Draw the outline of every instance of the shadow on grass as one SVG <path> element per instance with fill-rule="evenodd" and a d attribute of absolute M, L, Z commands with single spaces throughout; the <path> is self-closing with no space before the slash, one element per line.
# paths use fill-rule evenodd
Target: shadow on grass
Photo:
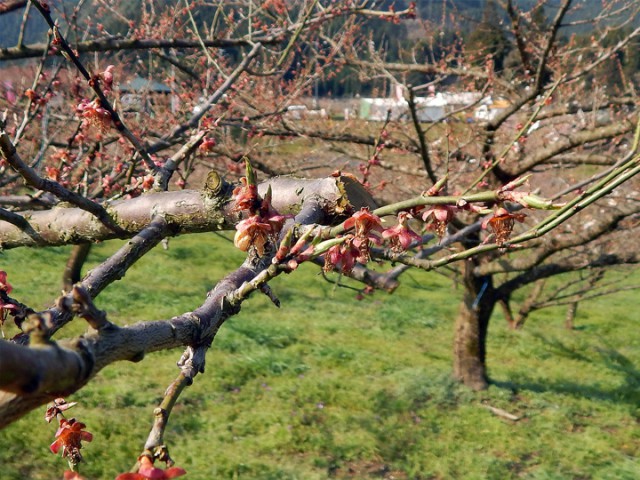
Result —
<path fill-rule="evenodd" d="M 590 385 L 568 380 L 542 382 L 525 377 L 518 381 L 493 381 L 492 383 L 498 387 L 514 391 L 527 390 L 538 393 L 551 392 L 573 396 L 627 404 L 635 408 L 640 404 L 640 369 L 626 356 L 619 351 L 605 344 L 604 348 L 597 347 L 587 350 L 579 350 L 556 339 L 548 339 L 540 335 L 535 335 L 535 338 L 545 344 L 555 355 L 605 368 L 623 377 L 624 383 L 618 387 L 609 389 L 597 384 Z M 589 352 L 596 353 L 590 356 Z"/>

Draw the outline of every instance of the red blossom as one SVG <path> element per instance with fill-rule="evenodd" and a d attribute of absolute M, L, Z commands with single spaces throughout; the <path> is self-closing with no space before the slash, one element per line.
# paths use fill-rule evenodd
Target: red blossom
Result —
<path fill-rule="evenodd" d="M 10 291 L 11 287 L 9 284 L 6 284 L 9 290 L 5 290 L 2 288 L 0 288 L 0 292 L 2 292 L 2 295 L 0 295 L 0 329 L 2 328 L 8 317 L 10 312 L 18 310 L 17 306 L 4 300 L 3 298 L 8 291 Z M 4 274 L 6 278 L 6 272 L 0 272 L 0 274 Z M 2 336 L 4 337 L 4 332 L 2 332 Z"/>
<path fill-rule="evenodd" d="M 63 480 L 85 480 L 85 477 L 82 477 L 78 472 L 66 470 L 63 474 Z"/>
<path fill-rule="evenodd" d="M 56 440 L 50 446 L 51 451 L 56 455 L 62 448 L 62 456 L 68 458 L 72 463 L 77 464 L 82 458 L 80 451 L 82 447 L 81 441 L 84 440 L 88 442 L 92 441 L 94 435 L 84 430 L 86 425 L 73 419 L 68 420 L 64 419 L 60 420 L 60 425 L 56 433 Z"/>
<path fill-rule="evenodd" d="M 13 288 L 7 281 L 7 275 L 5 271 L 0 271 L 0 327 L 2 327 L 7 319 L 10 311 L 14 311 L 19 308 L 15 305 L 8 302 L 3 298 L 11 292 Z"/>
<path fill-rule="evenodd" d="M 165 470 L 154 467 L 150 458 L 146 456 L 142 456 L 138 459 L 140 466 L 137 473 L 124 473 L 117 476 L 115 480 L 144 480 L 148 479 L 159 480 L 172 479 L 186 474 L 185 470 L 179 467 L 170 467 Z"/>
<path fill-rule="evenodd" d="M 408 249 L 411 244 L 415 241 L 417 242 L 421 241 L 421 236 L 415 233 L 408 225 L 408 220 L 413 217 L 408 212 L 400 212 L 398 215 L 398 224 L 395 226 L 385 230 L 381 233 L 384 239 L 389 241 L 393 250 L 398 251 L 402 251 Z"/>
<path fill-rule="evenodd" d="M 91 102 L 84 100 L 75 108 L 83 119 L 83 126 L 90 125 L 97 127 L 100 133 L 106 133 L 109 129 L 111 125 L 111 115 L 108 110 L 102 106 L 99 99 L 96 99 Z"/>
<path fill-rule="evenodd" d="M 488 217 L 482 223 L 482 228 L 489 230 L 495 235 L 495 240 L 497 245 L 503 245 L 509 238 L 512 232 L 515 221 L 523 222 L 527 215 L 520 213 L 511 213 L 502 207 L 499 207 L 492 216 Z"/>
<path fill-rule="evenodd" d="M 6 293 L 6 294 L 10 294 L 13 289 L 13 288 L 7 281 L 7 273 L 4 271 L 0 271 L 0 291 L 2 291 Z"/>
<path fill-rule="evenodd" d="M 217 143 L 215 139 L 215 138 L 210 137 L 206 137 L 202 142 L 198 148 L 200 152 L 205 153 L 210 152 L 215 147 Z"/>
<path fill-rule="evenodd" d="M 59 168 L 51 166 L 46 166 L 45 169 L 47 175 L 51 180 L 55 181 L 59 181 L 60 179 L 60 173 L 61 173 Z"/>
<path fill-rule="evenodd" d="M 236 225 L 236 233 L 234 239 L 234 245 L 241 250 L 247 252 L 252 245 L 256 250 L 259 256 L 264 255 L 265 247 L 273 231 L 273 225 L 258 215 L 255 215 L 240 222 Z"/>
<path fill-rule="evenodd" d="M 35 102 L 39 100 L 41 96 L 32 89 L 27 89 L 24 93 L 24 95 L 28 97 L 32 102 Z"/>
<path fill-rule="evenodd" d="M 345 241 L 330 248 L 325 255 L 325 263 L 323 268 L 325 272 L 336 270 L 342 273 L 349 274 L 353 269 L 356 262 L 366 264 L 369 260 L 369 239 L 365 237 L 358 237 L 351 235 L 347 235 Z"/>
<path fill-rule="evenodd" d="M 240 211 L 247 210 L 251 212 L 255 211 L 258 207 L 258 202 L 259 200 L 257 188 L 256 184 L 249 184 L 244 176 L 241 179 L 242 184 L 234 189 L 233 194 L 235 204 L 234 211 Z"/>
<path fill-rule="evenodd" d="M 360 249 L 353 244 L 355 237 L 349 235 L 347 239 L 342 244 L 335 245 L 328 250 L 325 256 L 325 263 L 323 268 L 325 272 L 336 270 L 342 273 L 348 274 L 352 271 L 356 263 L 356 259 L 360 257 Z"/>
<path fill-rule="evenodd" d="M 153 175 L 146 175 L 142 180 L 141 182 L 141 186 L 144 191 L 148 191 L 149 190 L 153 187 L 154 183 L 154 179 Z"/>
<path fill-rule="evenodd" d="M 383 229 L 380 218 L 376 215 L 372 214 L 367 207 L 363 207 L 360 211 L 355 213 L 349 219 L 345 221 L 344 225 L 345 231 L 355 227 L 355 237 L 366 237 L 373 232 L 382 232 Z"/>
<path fill-rule="evenodd" d="M 422 215 L 422 219 L 426 224 L 427 229 L 435 231 L 437 235 L 441 238 L 446 234 L 447 225 L 449 224 L 454 217 L 457 210 L 457 207 L 449 205 L 435 205 L 424 211 Z"/>

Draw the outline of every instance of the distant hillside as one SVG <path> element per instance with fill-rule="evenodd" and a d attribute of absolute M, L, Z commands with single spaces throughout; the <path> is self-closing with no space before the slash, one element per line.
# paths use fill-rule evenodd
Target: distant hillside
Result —
<path fill-rule="evenodd" d="M 439 22 L 446 18 L 447 24 L 452 17 L 458 21 L 467 19 L 471 21 L 480 19 L 487 0 L 416 0 L 418 13 L 421 18 Z M 19 10 L 0 16 L 0 49 L 16 45 L 22 20 L 23 10 Z M 45 41 L 48 28 L 35 9 L 31 10 L 25 34 L 25 40 L 26 44 Z M 580 18 L 594 17 L 601 9 L 601 0 L 578 0 L 574 3 L 580 6 Z M 60 9 L 62 5 L 67 4 L 70 10 L 76 3 L 69 0 L 50 0 L 50 4 L 54 7 L 54 11 Z M 516 0 L 515 4 L 523 8 L 529 8 L 536 3 L 536 0 Z M 551 3 L 545 3 L 545 11 L 548 17 L 553 17 L 555 12 Z M 141 0 L 131 0 L 126 7 L 132 11 L 136 9 L 135 5 L 141 5 Z M 394 3 L 400 7 L 405 7 L 409 4 L 409 0 L 397 0 L 393 2 L 386 0 L 389 4 Z"/>
<path fill-rule="evenodd" d="M 3 48 L 15 46 L 17 43 L 21 26 L 24 10 L 17 10 L 0 16 L 0 47 Z M 24 40 L 26 44 L 37 43 L 42 42 L 46 40 L 46 32 L 49 30 L 47 25 L 38 12 L 32 7 L 26 26 Z"/>

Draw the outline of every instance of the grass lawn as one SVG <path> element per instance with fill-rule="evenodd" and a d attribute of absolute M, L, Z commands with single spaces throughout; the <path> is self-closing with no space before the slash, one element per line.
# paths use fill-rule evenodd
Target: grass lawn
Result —
<path fill-rule="evenodd" d="M 187 479 L 314 479 L 337 478 L 454 479 L 640 479 L 640 339 L 635 291 L 581 304 L 574 332 L 563 329 L 564 310 L 548 310 L 535 313 L 522 331 L 512 332 L 498 314 L 490 327 L 488 357 L 493 386 L 476 394 L 450 380 L 453 322 L 460 294 L 438 273 L 409 272 L 394 295 L 377 293 L 358 302 L 354 291 L 327 283 L 313 266 L 303 266 L 299 272 L 276 279 L 271 285 L 283 304 L 278 310 L 264 296 L 255 296 L 244 304 L 242 312 L 224 325 L 207 357 L 207 369 L 182 396 L 172 416 L 165 438 L 176 463 L 188 471 Z M 71 411 L 96 438 L 85 446 L 81 472 L 89 479 L 110 479 L 131 467 L 149 432 L 153 409 L 176 372 L 180 350 L 150 355 L 138 364 L 121 363 L 105 368 L 89 386 L 68 399 L 80 403 Z M 243 259 L 224 238 L 209 233 L 172 239 L 168 250 L 157 248 L 131 269 L 124 279 L 103 293 L 96 302 L 118 324 L 169 317 L 194 309 L 218 280 Z M 56 427 L 44 422 L 44 407 L 0 432 L 1 479 L 60 479 L 67 462 L 48 452 Z M 8 271 L 14 297 L 37 308 L 49 305 L 57 294 L 68 248 L 43 250 L 12 250 L 1 254 L 0 269 Z M 89 261 L 94 266 L 117 248 L 119 242 L 107 242 L 93 249 Z M 81 333 L 86 326 L 76 318 L 66 335 Z M 499 408 L 519 418 L 513 422 L 491 411 Z"/>

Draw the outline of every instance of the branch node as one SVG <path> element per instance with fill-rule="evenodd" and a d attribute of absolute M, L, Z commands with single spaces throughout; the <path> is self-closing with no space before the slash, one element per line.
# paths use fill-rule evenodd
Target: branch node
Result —
<path fill-rule="evenodd" d="M 70 311 L 87 321 L 91 327 L 98 331 L 117 327 L 108 320 L 105 312 L 98 309 L 94 305 L 90 295 L 85 288 L 79 284 L 74 285 L 69 295 L 66 295 L 58 301 L 58 306 L 63 309 Z"/>

